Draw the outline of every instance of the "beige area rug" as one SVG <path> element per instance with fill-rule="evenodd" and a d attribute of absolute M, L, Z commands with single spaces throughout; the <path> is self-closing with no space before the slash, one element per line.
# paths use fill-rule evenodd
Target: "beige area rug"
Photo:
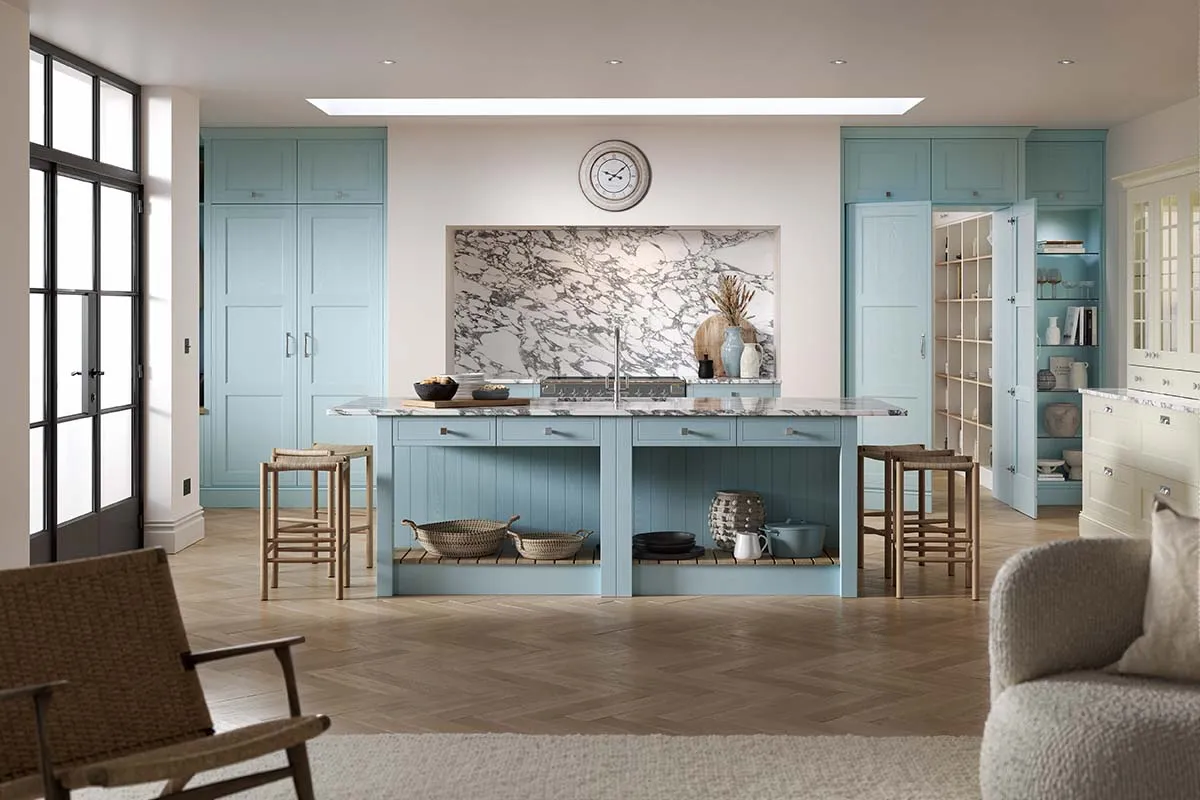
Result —
<path fill-rule="evenodd" d="M 312 742 L 310 751 L 318 800 L 664 800 L 978 800 L 978 737 L 742 736 L 551 736 L 511 734 L 325 735 Z M 281 782 L 236 796 L 248 800 L 296 798 L 290 783 Z M 81 792 L 72 796 L 100 800 L 154 797 L 152 786 L 137 791 Z M 196 784 L 252 770 L 248 767 L 203 775 Z M 283 757 L 259 760 L 254 767 L 284 765 Z"/>

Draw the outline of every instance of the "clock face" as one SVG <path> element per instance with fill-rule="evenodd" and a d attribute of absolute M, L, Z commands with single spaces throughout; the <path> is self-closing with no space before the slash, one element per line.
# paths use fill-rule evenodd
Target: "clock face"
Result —
<path fill-rule="evenodd" d="M 580 167 L 580 182 L 583 193 L 597 207 L 612 211 L 621 211 L 636 205 L 645 195 L 649 185 L 650 174 L 649 163 L 640 150 L 627 142 L 609 141 L 596 145 L 585 156 Z"/>

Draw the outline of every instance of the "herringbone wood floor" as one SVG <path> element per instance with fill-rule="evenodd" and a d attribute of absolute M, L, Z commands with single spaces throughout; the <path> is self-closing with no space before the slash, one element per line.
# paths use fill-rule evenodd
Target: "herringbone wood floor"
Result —
<path fill-rule="evenodd" d="M 256 511 L 209 510 L 206 539 L 171 560 L 193 649 L 298 634 L 308 637 L 296 654 L 304 708 L 334 717 L 334 732 L 453 732 L 598 733 L 979 734 L 987 711 L 987 602 L 970 602 L 959 577 L 951 583 L 942 567 L 908 568 L 905 601 L 892 599 L 883 583 L 879 537 L 870 537 L 860 599 L 812 598 L 377 598 L 356 536 L 352 589 L 346 602 L 336 602 L 322 567 L 282 566 L 279 589 L 270 603 L 257 600 Z M 286 712 L 277 662 L 266 654 L 201 668 L 216 725 L 224 729 Z M 1076 509 L 1051 509 L 1036 523 L 988 499 L 983 502 L 984 587 L 1007 556 L 1026 546 L 1076 535 Z"/>

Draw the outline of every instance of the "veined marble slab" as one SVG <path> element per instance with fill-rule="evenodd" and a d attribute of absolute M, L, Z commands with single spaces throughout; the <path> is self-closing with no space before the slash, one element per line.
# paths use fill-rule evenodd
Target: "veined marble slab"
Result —
<path fill-rule="evenodd" d="M 412 408 L 403 406 L 404 398 L 366 397 L 329 409 L 329 415 L 356 416 L 569 416 L 594 417 L 655 416 L 758 416 L 815 417 L 905 416 L 908 412 L 902 408 L 871 398 L 681 398 L 658 400 L 628 400 L 617 405 L 610 401 L 566 401 L 533 399 L 528 406 L 500 406 L 477 408 Z"/>
<path fill-rule="evenodd" d="M 1193 414 L 1200 414 L 1200 401 L 1196 401 L 1174 396 L 1124 389 L 1096 388 L 1092 389 L 1082 389 L 1079 393 L 1122 402 L 1127 402 L 1167 410 Z"/>
<path fill-rule="evenodd" d="M 748 378 L 719 378 L 703 379 L 695 377 L 686 377 L 682 379 L 689 385 L 697 384 L 762 385 L 777 385 L 782 382 L 779 378 L 770 377 Z M 486 381 L 499 384 L 514 385 L 538 384 L 545 378 L 537 377 L 493 377 Z"/>

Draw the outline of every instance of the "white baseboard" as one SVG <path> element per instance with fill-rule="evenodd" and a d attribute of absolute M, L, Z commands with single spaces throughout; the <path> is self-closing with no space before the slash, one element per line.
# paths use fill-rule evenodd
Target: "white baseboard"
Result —
<path fill-rule="evenodd" d="M 204 511 L 202 507 L 178 520 L 170 521 L 147 521 L 144 525 L 144 542 L 146 548 L 161 547 L 169 554 L 175 554 L 203 539 L 205 534 Z"/>

